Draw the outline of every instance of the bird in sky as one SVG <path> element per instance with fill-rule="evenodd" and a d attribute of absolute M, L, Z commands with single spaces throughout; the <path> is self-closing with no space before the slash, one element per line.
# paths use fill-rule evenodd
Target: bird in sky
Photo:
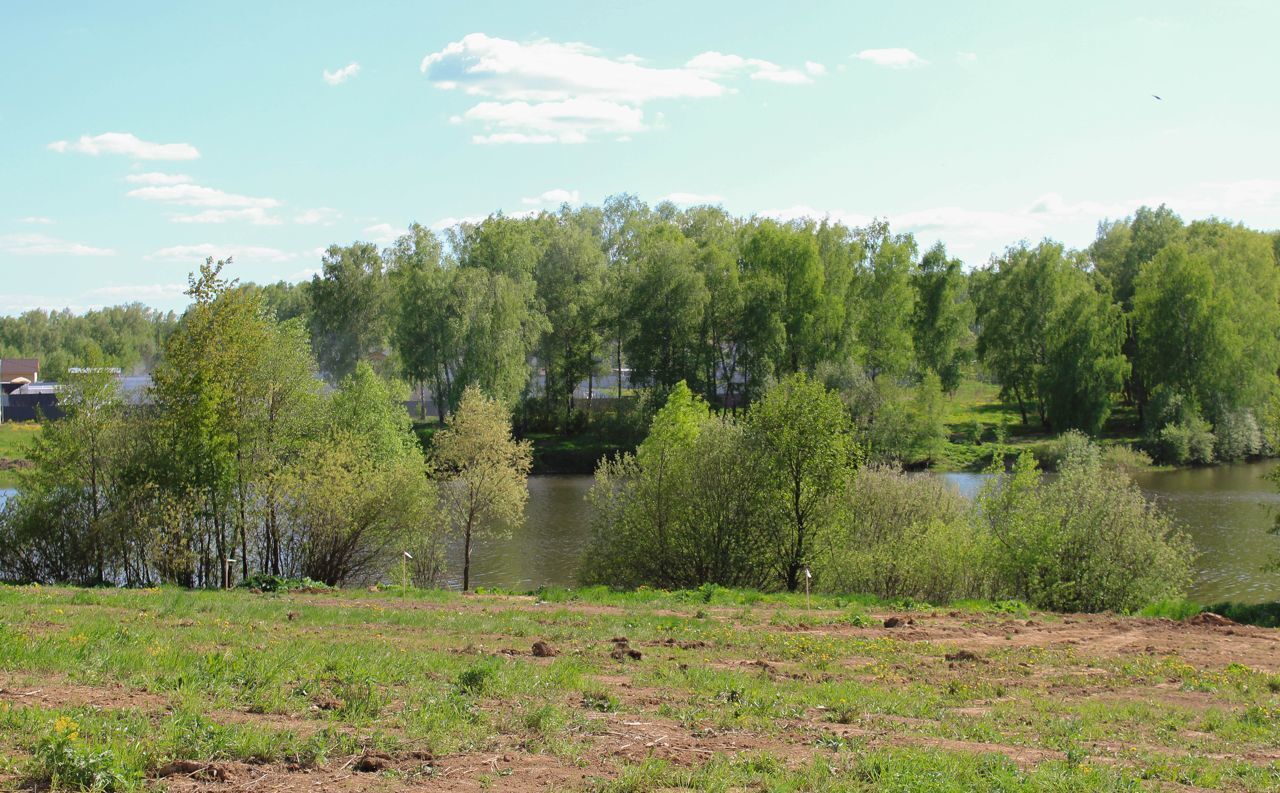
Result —
<path fill-rule="evenodd" d="M 1153 94 L 1151 95 L 1154 99 L 1158 100 L 1163 101 L 1161 96 Z"/>

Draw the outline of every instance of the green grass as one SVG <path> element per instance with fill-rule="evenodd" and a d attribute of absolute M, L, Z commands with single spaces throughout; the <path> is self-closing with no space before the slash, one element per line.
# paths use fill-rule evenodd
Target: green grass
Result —
<path fill-rule="evenodd" d="M 1095 654 L 1087 645 L 1004 643 L 1000 636 L 1062 621 L 1015 603 L 885 603 L 872 598 L 763 593 L 708 587 L 686 592 L 543 589 L 531 596 L 411 591 L 284 593 L 93 590 L 0 586 L 0 703 L 0 789 L 97 780 L 98 788 L 127 790 L 154 784 L 155 771 L 171 760 L 262 765 L 277 774 L 305 773 L 308 787 L 345 770 L 364 751 L 386 752 L 392 780 L 424 779 L 439 768 L 475 768 L 473 779 L 501 790 L 504 776 L 536 767 L 574 771 L 566 790 L 1132 790 L 1164 783 L 1265 791 L 1280 786 L 1280 766 L 1266 759 L 1280 742 L 1280 676 L 1234 664 L 1222 668 L 1193 663 L 1175 654 Z M 970 633 L 991 638 L 973 664 L 945 660 Z M 953 625 L 936 635 L 880 627 L 886 614 L 912 616 L 920 626 Z M 624 639 L 642 658 L 612 658 L 615 640 Z M 559 652 L 552 658 L 533 658 L 530 645 L 545 640 Z M 1197 705 L 1177 698 L 1179 690 L 1203 698 Z"/>
<path fill-rule="evenodd" d="M 6 422 L 0 424 L 0 459 L 20 460 L 27 459 L 28 452 L 30 445 L 41 429 L 41 425 L 33 422 Z M 11 488 L 17 485 L 17 477 L 12 471 L 0 470 L 0 488 Z"/>

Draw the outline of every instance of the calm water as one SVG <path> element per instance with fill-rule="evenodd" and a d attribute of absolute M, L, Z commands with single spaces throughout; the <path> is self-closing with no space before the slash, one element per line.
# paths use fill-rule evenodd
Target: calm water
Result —
<path fill-rule="evenodd" d="M 1210 603 L 1228 599 L 1250 602 L 1280 600 L 1280 573 L 1262 572 L 1262 563 L 1280 548 L 1280 540 L 1266 533 L 1280 504 L 1280 498 L 1266 476 L 1280 461 L 1142 474 L 1136 478 L 1140 486 L 1190 532 L 1201 552 L 1190 594 L 1194 601 Z M 589 534 L 590 506 L 584 499 L 593 481 L 590 476 L 538 476 L 530 479 L 530 493 L 525 523 L 509 540 L 478 543 L 473 553 L 473 585 L 529 590 L 540 585 L 572 585 L 580 553 Z M 975 495 L 984 480 L 983 474 L 938 474 L 967 496 Z M 461 548 L 454 548 L 454 562 L 460 561 Z M 0 490 L 0 505 L 11 491 Z"/>

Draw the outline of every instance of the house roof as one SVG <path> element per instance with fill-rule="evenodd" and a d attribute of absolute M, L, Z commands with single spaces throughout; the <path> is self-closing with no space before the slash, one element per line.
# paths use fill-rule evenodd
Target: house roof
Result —
<path fill-rule="evenodd" d="M 0 380 L 9 381 L 16 377 L 21 376 L 34 380 L 39 370 L 39 360 L 35 358 L 5 358 L 0 360 Z"/>

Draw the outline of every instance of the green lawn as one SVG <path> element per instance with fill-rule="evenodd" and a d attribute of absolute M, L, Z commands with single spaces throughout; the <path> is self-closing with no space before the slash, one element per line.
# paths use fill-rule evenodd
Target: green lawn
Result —
<path fill-rule="evenodd" d="M 40 431 L 41 425 L 29 422 L 23 423 L 6 422 L 0 425 L 0 459 L 26 459 L 29 446 Z M 8 488 L 16 485 L 16 476 L 10 471 L 0 470 L 0 488 Z"/>
<path fill-rule="evenodd" d="M 709 587 L 695 592 L 548 591 L 534 596 L 322 591 L 308 594 L 0 587 L 0 789 L 39 789 L 48 784 L 106 789 L 389 790 L 408 785 L 431 790 L 651 791 L 684 790 L 1102 791 L 1195 789 L 1274 790 L 1280 787 L 1280 688 L 1273 630 L 1185 626 L 1153 620 L 1036 614 L 1017 604 L 886 605 L 867 598 L 768 596 Z"/>

